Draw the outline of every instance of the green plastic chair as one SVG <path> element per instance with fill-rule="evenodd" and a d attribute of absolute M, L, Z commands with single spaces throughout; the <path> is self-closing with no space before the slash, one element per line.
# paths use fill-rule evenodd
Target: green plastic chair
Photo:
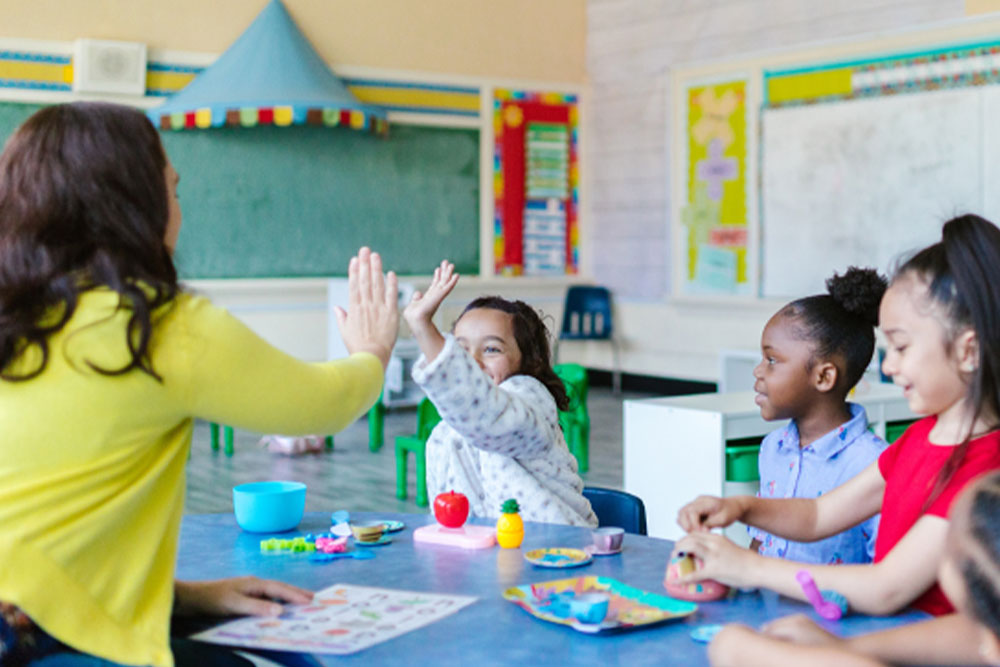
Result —
<path fill-rule="evenodd" d="M 384 424 L 386 408 L 383 402 L 382 394 L 380 394 L 379 399 L 368 412 L 369 438 L 369 448 L 371 452 L 376 452 L 381 448 L 384 442 Z M 233 428 L 229 426 L 222 426 L 222 435 L 225 445 L 225 456 L 232 456 L 234 450 L 233 443 L 234 437 Z M 218 452 L 220 440 L 220 424 L 211 421 L 210 427 L 211 449 Z M 334 450 L 334 436 L 328 434 L 325 438 L 326 449 Z"/>
<path fill-rule="evenodd" d="M 383 394 L 380 395 L 377 401 L 368 412 L 369 438 L 369 448 L 371 452 L 378 452 L 384 443 L 384 424 L 386 409 L 383 399 Z"/>
<path fill-rule="evenodd" d="M 423 398 L 417 406 L 417 430 L 414 435 L 406 436 L 397 436 L 395 442 L 397 498 L 404 500 L 407 498 L 407 461 L 409 452 L 413 452 L 415 460 L 416 476 L 416 504 L 421 507 L 428 507 L 426 480 L 426 442 L 435 426 L 440 422 L 441 418 L 432 402 L 427 398 Z"/>
<path fill-rule="evenodd" d="M 226 425 L 221 425 L 222 435 L 224 442 L 224 452 L 227 457 L 231 457 L 234 452 L 234 432 L 233 427 Z M 214 422 L 210 422 L 210 437 L 211 447 L 213 451 L 219 451 L 220 429 L 220 424 Z M 328 451 L 334 449 L 334 438 L 331 434 L 325 437 L 325 444 Z"/>
<path fill-rule="evenodd" d="M 567 363 L 554 366 L 554 370 L 563 382 L 570 400 L 568 410 L 559 412 L 559 419 L 568 447 L 578 462 L 579 472 L 584 473 L 589 470 L 589 435 L 590 425 L 587 401 L 589 382 L 586 369 L 578 364 Z"/>

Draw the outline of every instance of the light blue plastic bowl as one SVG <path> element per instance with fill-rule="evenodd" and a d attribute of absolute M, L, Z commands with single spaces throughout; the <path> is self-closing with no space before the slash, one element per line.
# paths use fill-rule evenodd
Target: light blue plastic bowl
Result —
<path fill-rule="evenodd" d="M 238 524 L 246 531 L 259 533 L 288 531 L 294 529 L 301 521 L 305 509 L 306 484 L 290 481 L 265 481 L 238 485 L 233 488 L 234 513 Z"/>

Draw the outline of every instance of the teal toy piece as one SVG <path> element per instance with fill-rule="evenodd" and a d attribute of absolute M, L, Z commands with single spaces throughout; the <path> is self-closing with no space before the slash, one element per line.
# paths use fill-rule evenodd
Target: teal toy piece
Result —
<path fill-rule="evenodd" d="M 366 560 L 375 558 L 375 553 L 370 551 L 349 551 L 351 552 L 333 553 L 314 553 L 308 558 L 312 562 L 323 563 L 339 559 L 348 558 Z"/>

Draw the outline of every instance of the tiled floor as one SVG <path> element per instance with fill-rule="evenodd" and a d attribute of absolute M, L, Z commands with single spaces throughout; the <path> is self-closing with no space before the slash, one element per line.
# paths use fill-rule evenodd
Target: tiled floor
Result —
<path fill-rule="evenodd" d="M 363 418 L 338 435 L 332 452 L 291 457 L 271 453 L 257 446 L 259 434 L 236 430 L 235 453 L 232 459 L 210 449 L 208 423 L 196 423 L 191 458 L 188 466 L 187 513 L 227 512 L 232 510 L 231 487 L 240 483 L 270 479 L 287 479 L 307 483 L 307 511 L 332 511 L 338 509 L 361 511 L 423 512 L 414 502 L 414 475 L 411 456 L 409 470 L 408 500 L 398 500 L 395 496 L 395 458 L 392 443 L 396 435 L 412 433 L 415 429 L 415 410 L 401 408 L 388 411 L 385 424 L 385 445 L 377 452 L 369 452 L 367 421 Z M 591 420 L 590 451 L 590 470 L 584 477 L 585 485 L 622 488 L 622 400 L 629 398 L 642 398 L 647 394 L 628 393 L 615 397 L 609 388 L 592 387 L 589 394 L 588 407 Z"/>

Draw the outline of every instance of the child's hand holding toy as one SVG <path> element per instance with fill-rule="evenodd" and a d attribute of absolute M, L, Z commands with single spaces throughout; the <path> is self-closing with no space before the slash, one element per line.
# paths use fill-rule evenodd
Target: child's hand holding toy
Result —
<path fill-rule="evenodd" d="M 754 561 L 762 557 L 735 544 L 722 535 L 706 532 L 696 532 L 688 535 L 676 543 L 673 554 L 688 553 L 702 563 L 697 570 L 679 577 L 676 583 L 683 584 L 696 583 L 703 580 L 712 579 L 727 585 L 737 587 L 752 586 L 756 584 L 746 577 L 752 570 Z"/>

